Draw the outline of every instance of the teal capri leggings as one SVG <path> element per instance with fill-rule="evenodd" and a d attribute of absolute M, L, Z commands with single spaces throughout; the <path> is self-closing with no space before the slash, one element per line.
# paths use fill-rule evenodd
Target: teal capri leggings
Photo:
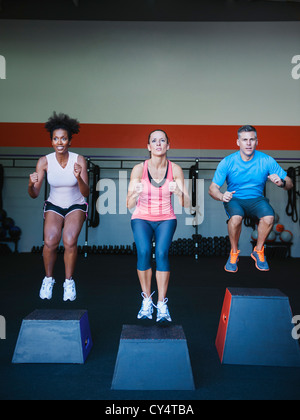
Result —
<path fill-rule="evenodd" d="M 153 235 L 155 238 L 155 247 L 156 267 L 157 271 L 162 271 L 166 272 L 170 271 L 169 256 L 168 258 L 169 251 L 176 228 L 177 224 L 177 220 L 175 219 L 155 222 L 138 219 L 132 219 L 131 224 L 132 228 L 137 250 L 137 269 L 141 271 L 145 271 L 151 268 L 151 257 L 152 243 Z"/>

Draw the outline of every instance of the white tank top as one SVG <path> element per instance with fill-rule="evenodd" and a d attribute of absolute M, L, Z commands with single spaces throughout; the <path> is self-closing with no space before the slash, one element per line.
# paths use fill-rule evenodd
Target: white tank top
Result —
<path fill-rule="evenodd" d="M 77 180 L 73 173 L 74 169 L 74 163 L 77 163 L 78 154 L 69 151 L 69 157 L 68 162 L 65 168 L 61 167 L 56 158 L 56 152 L 46 155 L 48 164 L 47 175 L 47 179 L 50 186 L 50 193 L 48 199 L 49 202 L 62 208 L 68 208 L 72 205 L 77 204 L 85 204 L 85 199 L 80 192 Z"/>

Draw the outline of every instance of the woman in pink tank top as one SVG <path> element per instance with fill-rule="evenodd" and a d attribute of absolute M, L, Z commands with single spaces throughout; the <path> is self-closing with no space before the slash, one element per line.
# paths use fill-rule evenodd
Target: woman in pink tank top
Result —
<path fill-rule="evenodd" d="M 149 134 L 148 143 L 148 149 L 151 155 L 150 159 L 135 166 L 132 170 L 127 199 L 127 205 L 129 209 L 136 207 L 132 217 L 131 224 L 137 249 L 137 271 L 142 291 L 143 300 L 141 309 L 138 314 L 138 319 L 152 319 L 153 306 L 157 308 L 156 322 L 172 322 L 168 308 L 166 295 L 168 289 L 170 274 L 170 268 L 168 254 L 177 223 L 171 200 L 172 193 L 177 196 L 182 206 L 188 207 L 190 202 L 185 185 L 183 172 L 181 168 L 167 159 L 167 152 L 170 146 L 167 134 L 162 130 L 156 130 Z M 156 270 L 156 279 L 158 291 L 158 301 L 157 305 L 153 305 L 151 288 L 152 272 L 151 261 L 153 236 L 155 240 Z"/>
<path fill-rule="evenodd" d="M 54 114 L 45 125 L 46 130 L 50 133 L 54 153 L 41 157 L 37 163 L 36 170 L 29 178 L 28 193 L 33 198 L 38 198 L 43 182 L 45 171 L 48 175 L 48 181 L 50 185 L 50 195 L 44 206 L 44 240 L 43 257 L 46 277 L 45 275 L 40 292 L 41 299 L 51 299 L 53 286 L 55 282 L 53 278 L 53 272 L 57 254 L 57 249 L 62 236 L 64 247 L 65 279 L 63 300 L 76 300 L 76 292 L 75 283 L 72 277 L 75 267 L 77 256 L 77 241 L 87 213 L 87 205 L 84 198 L 89 194 L 88 178 L 86 162 L 83 156 L 77 155 L 69 151 L 72 135 L 79 133 L 79 122 L 64 114 Z"/>

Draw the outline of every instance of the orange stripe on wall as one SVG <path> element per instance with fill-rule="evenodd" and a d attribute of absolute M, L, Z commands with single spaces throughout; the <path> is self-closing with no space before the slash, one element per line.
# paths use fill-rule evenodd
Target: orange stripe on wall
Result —
<path fill-rule="evenodd" d="M 159 128 L 166 131 L 170 139 L 171 147 L 175 149 L 234 149 L 236 145 L 237 131 L 240 126 L 230 125 L 226 126 L 210 125 L 154 125 L 132 124 L 81 124 L 81 129 L 79 134 L 74 136 L 72 140 L 72 146 L 79 148 L 135 148 L 142 149 L 146 147 L 149 133 L 155 129 Z M 49 134 L 44 130 L 44 124 L 40 123 L 0 123 L 0 146 L 5 147 L 50 147 L 50 142 Z M 259 142 L 259 150 L 300 150 L 300 126 L 256 126 Z"/>

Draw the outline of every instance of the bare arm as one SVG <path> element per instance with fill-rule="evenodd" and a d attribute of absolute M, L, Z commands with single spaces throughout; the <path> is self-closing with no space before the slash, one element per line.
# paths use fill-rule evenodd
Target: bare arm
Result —
<path fill-rule="evenodd" d="M 88 177 L 86 161 L 84 157 L 79 155 L 78 158 L 77 163 L 74 164 L 74 174 L 77 179 L 79 187 L 81 193 L 84 197 L 88 197 L 89 193 Z"/>
<path fill-rule="evenodd" d="M 143 163 L 137 165 L 132 169 L 129 186 L 128 188 L 127 201 L 127 209 L 131 209 L 136 206 L 136 203 L 139 196 L 143 189 L 141 182 L 142 175 L 143 171 Z"/>
<path fill-rule="evenodd" d="M 170 191 L 171 191 L 178 197 L 180 204 L 184 207 L 189 207 L 190 205 L 190 198 L 185 184 L 183 171 L 179 165 L 172 163 L 172 166 L 174 182 L 170 184 Z"/>
<path fill-rule="evenodd" d="M 40 191 L 43 181 L 45 172 L 47 169 L 47 158 L 44 156 L 39 159 L 36 167 L 36 171 L 29 176 L 28 193 L 30 197 L 36 199 L 39 195 Z"/>
<path fill-rule="evenodd" d="M 283 183 L 281 179 L 278 175 L 274 174 L 268 176 L 268 179 L 276 185 L 282 188 L 283 185 Z M 285 183 L 285 185 L 283 188 L 285 190 L 289 190 L 293 188 L 293 183 L 290 177 L 286 176 L 284 179 Z"/>
<path fill-rule="evenodd" d="M 219 186 L 213 182 L 212 182 L 209 188 L 209 195 L 214 199 L 218 201 L 227 202 L 229 202 L 232 198 L 235 191 L 231 192 L 227 191 L 224 193 L 223 194 L 220 190 L 220 186 Z"/>

